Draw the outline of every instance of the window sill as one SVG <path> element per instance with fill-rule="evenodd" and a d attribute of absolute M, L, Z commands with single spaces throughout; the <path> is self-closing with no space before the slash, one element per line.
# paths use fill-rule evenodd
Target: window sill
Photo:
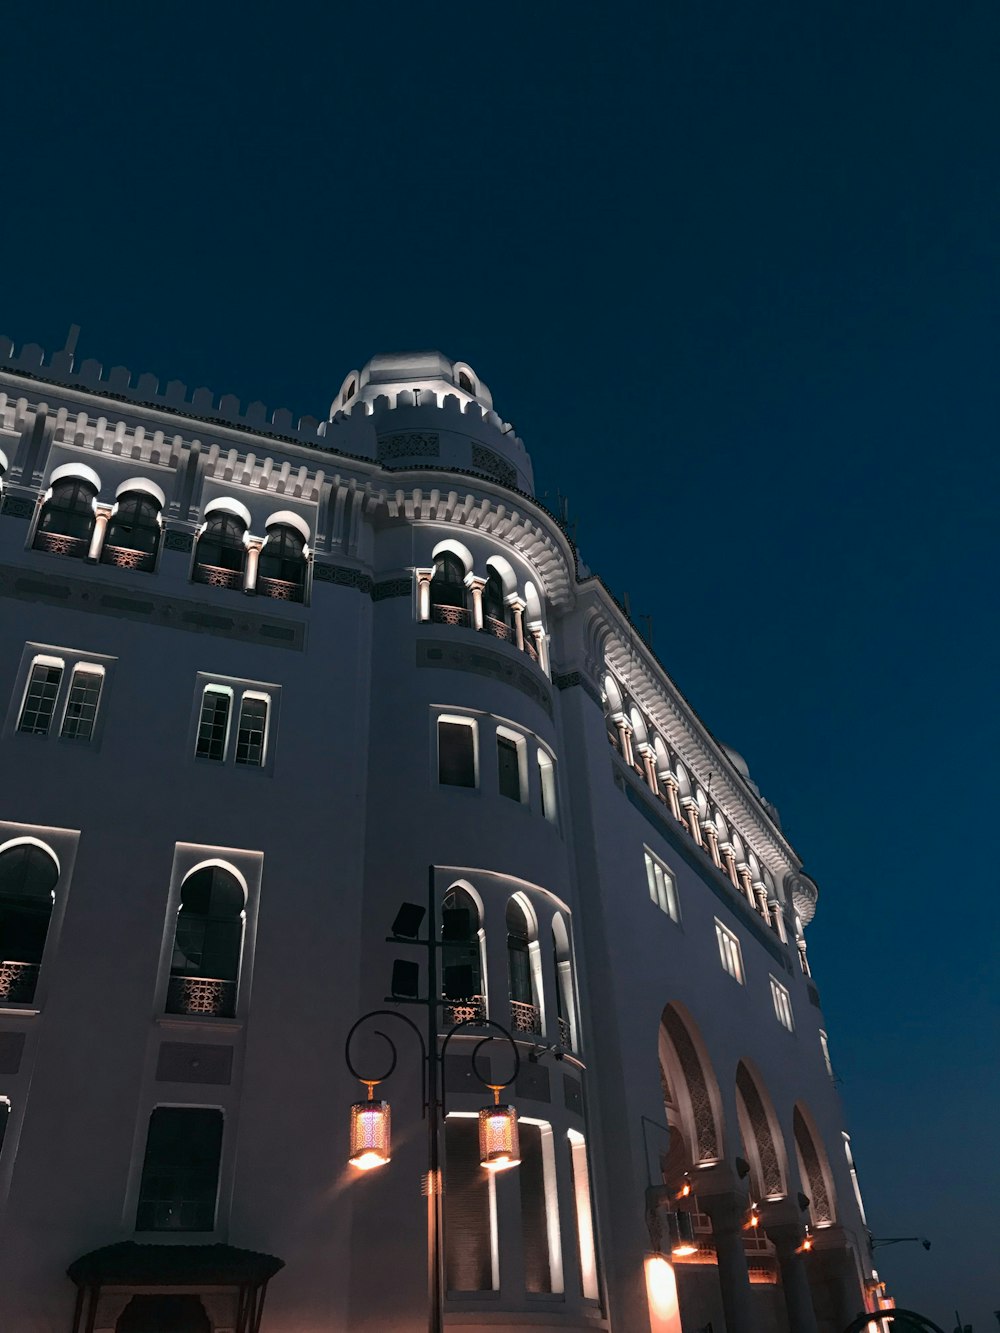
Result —
<path fill-rule="evenodd" d="M 40 1015 L 42 1011 L 39 1006 L 26 1006 L 15 1003 L 12 1004 L 0 1001 L 0 1016 L 17 1017 L 32 1017 Z"/>
<path fill-rule="evenodd" d="M 245 1023 L 242 1018 L 230 1018 L 208 1015 L 189 1015 L 160 1013 L 155 1020 L 158 1026 L 169 1027 L 174 1027 L 179 1029 L 192 1028 L 199 1030 L 210 1028 L 225 1031 L 241 1031 Z"/>

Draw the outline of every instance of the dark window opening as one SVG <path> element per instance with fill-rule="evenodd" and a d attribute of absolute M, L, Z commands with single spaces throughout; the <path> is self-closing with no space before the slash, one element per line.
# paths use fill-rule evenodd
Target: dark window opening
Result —
<path fill-rule="evenodd" d="M 196 751 L 197 757 L 222 762 L 225 757 L 229 718 L 231 706 L 231 694 L 227 691 L 207 688 L 204 692 L 199 723 Z"/>
<path fill-rule="evenodd" d="M 63 672 L 63 667 L 36 662 L 31 667 L 25 698 L 18 724 L 18 730 L 24 733 L 46 735 L 49 730 Z"/>
<path fill-rule="evenodd" d="M 546 1206 L 546 1198 L 542 1132 L 540 1126 L 521 1123 L 519 1129 L 521 1164 L 518 1170 L 526 1291 L 532 1293 L 548 1293 L 552 1291 L 552 1284 Z"/>
<path fill-rule="evenodd" d="M 73 672 L 68 699 L 60 733 L 63 738 L 88 741 L 92 738 L 103 682 L 103 673 L 78 666 Z"/>
<path fill-rule="evenodd" d="M 474 385 L 470 376 L 464 371 L 459 371 L 458 378 L 460 388 L 471 394 L 475 393 Z"/>
<path fill-rule="evenodd" d="M 502 580 L 498 572 L 491 568 L 483 591 L 483 607 L 484 615 L 507 625 L 508 621 L 508 610 L 505 600 L 505 592 Z"/>
<path fill-rule="evenodd" d="M 35 546 L 39 544 L 37 538 L 42 535 L 61 536 L 89 542 L 95 521 L 94 502 L 97 492 L 92 483 L 78 478 L 68 478 L 54 483 L 51 496 L 43 508 L 37 531 Z"/>
<path fill-rule="evenodd" d="M 197 564 L 235 572 L 243 572 L 245 550 L 243 540 L 245 525 L 240 519 L 228 514 L 212 514 L 197 544 Z"/>
<path fill-rule="evenodd" d="M 475 739 L 472 725 L 439 720 L 438 732 L 439 782 L 444 785 L 472 788 L 476 786 L 475 763 Z"/>
<path fill-rule="evenodd" d="M 290 526 L 276 525 L 269 530 L 267 540 L 260 553 L 258 567 L 258 579 L 272 579 L 291 584 L 299 590 L 304 583 L 306 569 L 305 542 L 301 535 Z"/>
<path fill-rule="evenodd" d="M 442 993 L 448 1000 L 463 1001 L 482 994 L 482 968 L 479 936 L 480 920 L 477 905 L 469 894 L 461 888 L 455 888 L 446 895 L 442 905 L 442 972 L 443 980 Z"/>
<path fill-rule="evenodd" d="M 534 998 L 529 947 L 530 941 L 529 926 L 523 908 L 512 898 L 508 904 L 506 915 L 508 968 L 510 995 L 511 1001 L 530 1005 L 534 1004 Z"/>
<path fill-rule="evenodd" d="M 195 1295 L 165 1295 L 135 1295 L 118 1320 L 116 1326 L 116 1333 L 212 1333 L 212 1325 L 199 1297 Z"/>
<path fill-rule="evenodd" d="M 223 1128 L 223 1116 L 221 1110 L 205 1108 L 156 1107 L 150 1118 L 136 1220 L 136 1231 L 210 1231 L 214 1229 L 216 1201 Z"/>
<path fill-rule="evenodd" d="M 219 866 L 207 866 L 190 875 L 182 886 L 171 971 L 173 976 L 201 976 L 228 982 L 237 981 L 241 954 L 245 898 L 242 886 L 230 872 Z"/>
<path fill-rule="evenodd" d="M 445 1124 L 445 1188 L 444 1197 L 445 1277 L 447 1289 L 452 1292 L 476 1292 L 493 1290 L 489 1173 L 480 1165 L 477 1121 L 471 1118 L 449 1117 Z"/>
<path fill-rule="evenodd" d="M 515 742 L 507 737 L 498 734 L 497 739 L 498 773 L 500 794 L 517 802 L 521 802 L 520 760 L 519 747 Z"/>
<path fill-rule="evenodd" d="M 245 694 L 241 702 L 235 759 L 235 763 L 253 766 L 263 766 L 264 758 L 267 723 L 268 700 Z"/>
<path fill-rule="evenodd" d="M 465 569 L 460 559 L 450 552 L 446 552 L 436 558 L 434 564 L 434 572 L 431 580 L 430 591 L 431 604 L 435 606 L 450 606 L 464 609 L 466 605 Z"/>
<path fill-rule="evenodd" d="M 42 961 L 59 873 L 58 866 L 51 855 L 34 844 L 22 842 L 0 853 L 0 1003 L 30 1003 L 34 998 L 39 968 Z"/>
<path fill-rule="evenodd" d="M 136 492 L 125 495 L 119 502 L 116 512 L 109 522 L 106 530 L 102 552 L 102 563 L 116 563 L 113 548 L 122 548 L 153 556 L 157 549 L 160 534 L 159 515 L 159 506 L 155 500 L 146 494 Z"/>

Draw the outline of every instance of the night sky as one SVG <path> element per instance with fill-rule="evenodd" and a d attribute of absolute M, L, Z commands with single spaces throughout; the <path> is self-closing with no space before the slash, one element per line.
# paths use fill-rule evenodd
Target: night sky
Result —
<path fill-rule="evenodd" d="M 952 1330 L 954 1308 L 984 1333 L 1000 1305 L 998 1243 L 998 911 L 996 662 L 997 322 L 1000 311 L 1000 8 L 994 2 L 714 3 L 420 5 L 22 3 L 3 12 L 0 332 L 57 349 L 80 323 L 79 355 L 323 417 L 345 374 L 376 352 L 435 347 L 474 366 L 533 454 L 539 495 L 566 496 L 584 559 L 653 623 L 654 648 L 715 735 L 743 752 L 822 893 L 809 940 L 874 1235 L 928 1235 L 934 1247 L 894 1246 L 875 1255 L 897 1298 Z"/>

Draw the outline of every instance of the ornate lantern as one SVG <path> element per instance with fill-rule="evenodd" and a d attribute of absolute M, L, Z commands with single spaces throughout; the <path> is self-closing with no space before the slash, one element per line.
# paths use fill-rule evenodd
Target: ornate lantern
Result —
<path fill-rule="evenodd" d="M 495 1171 L 519 1165 L 520 1161 L 518 1125 L 516 1108 L 510 1105 L 501 1105 L 499 1099 L 501 1086 L 487 1084 L 494 1093 L 494 1105 L 479 1110 L 479 1132 L 480 1160 L 483 1167 Z"/>
<path fill-rule="evenodd" d="M 391 1131 L 390 1106 L 388 1102 L 374 1099 L 375 1082 L 367 1082 L 368 1099 L 351 1105 L 350 1142 L 350 1164 L 362 1170 L 367 1170 L 389 1163 L 391 1155 Z"/>

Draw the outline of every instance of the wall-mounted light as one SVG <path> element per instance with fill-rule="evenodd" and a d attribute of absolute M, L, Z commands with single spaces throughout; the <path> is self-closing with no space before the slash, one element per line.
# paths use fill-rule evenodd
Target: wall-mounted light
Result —
<path fill-rule="evenodd" d="M 493 1171 L 506 1169 L 520 1164 L 519 1137 L 516 1107 L 507 1104 L 501 1105 L 499 1099 L 502 1086 L 488 1084 L 494 1095 L 494 1105 L 481 1109 L 479 1113 L 479 1133 L 480 1161 L 482 1166 Z"/>
<path fill-rule="evenodd" d="M 692 1192 L 692 1187 L 689 1174 L 685 1172 L 683 1182 L 675 1197 L 679 1200 L 690 1196 Z"/>
<path fill-rule="evenodd" d="M 368 1099 L 351 1105 L 350 1140 L 350 1164 L 362 1170 L 367 1170 L 387 1164 L 391 1157 L 391 1117 L 389 1102 L 374 1099 L 375 1082 L 367 1082 Z"/>
<path fill-rule="evenodd" d="M 760 1225 L 760 1215 L 757 1203 L 752 1203 L 750 1209 L 747 1224 L 748 1228 L 755 1230 L 759 1229 Z"/>
<path fill-rule="evenodd" d="M 810 1229 L 807 1226 L 804 1237 L 796 1252 L 800 1253 L 804 1252 L 808 1252 L 812 1250 L 814 1245 L 814 1239 Z"/>
<path fill-rule="evenodd" d="M 671 1243 L 671 1253 L 673 1257 L 685 1257 L 696 1253 L 698 1248 L 695 1239 L 693 1218 L 691 1213 L 678 1211 L 668 1214 Z"/>

